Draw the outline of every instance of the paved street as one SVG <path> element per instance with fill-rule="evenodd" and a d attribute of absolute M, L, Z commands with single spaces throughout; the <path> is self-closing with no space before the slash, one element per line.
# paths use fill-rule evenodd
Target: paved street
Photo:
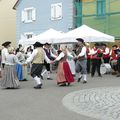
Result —
<path fill-rule="evenodd" d="M 35 84 L 35 80 L 34 82 L 29 76 L 29 81 L 25 82 L 21 82 L 21 89 L 15 90 L 0 90 L 0 119 L 3 120 L 120 120 L 120 78 L 110 75 L 103 75 L 103 77 L 101 78 L 96 76 L 92 79 L 89 75 L 88 78 L 88 83 L 86 84 L 79 83 L 75 82 L 74 84 L 69 87 L 58 87 L 56 84 L 55 80 L 43 80 L 43 88 L 39 90 L 32 89 Z M 55 72 L 51 77 L 55 78 Z"/>

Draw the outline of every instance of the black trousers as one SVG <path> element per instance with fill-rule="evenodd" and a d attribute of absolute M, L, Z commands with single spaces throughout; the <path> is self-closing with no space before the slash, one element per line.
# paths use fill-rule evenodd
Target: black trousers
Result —
<path fill-rule="evenodd" d="M 87 59 L 87 73 L 89 74 L 90 73 L 91 65 L 91 59 Z"/>
<path fill-rule="evenodd" d="M 31 73 L 31 75 L 33 78 L 37 76 L 40 77 L 41 77 L 41 73 L 43 68 L 43 64 L 32 64 Z"/>
<path fill-rule="evenodd" d="M 111 58 L 103 58 L 104 62 L 105 63 L 109 63 L 110 59 Z"/>
<path fill-rule="evenodd" d="M 92 62 L 91 75 L 92 76 L 94 76 L 96 70 L 97 70 L 98 76 L 102 76 L 101 75 L 100 71 L 101 59 L 94 59 L 90 62 Z"/>
<path fill-rule="evenodd" d="M 50 71 L 50 64 L 45 61 L 44 60 L 45 69 L 46 67 L 47 71 Z"/>

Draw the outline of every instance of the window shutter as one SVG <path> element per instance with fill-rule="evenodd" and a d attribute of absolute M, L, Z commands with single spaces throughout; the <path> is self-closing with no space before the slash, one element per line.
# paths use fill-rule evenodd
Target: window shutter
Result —
<path fill-rule="evenodd" d="M 56 4 L 56 19 L 62 19 L 62 4 L 60 3 L 58 4 Z"/>
<path fill-rule="evenodd" d="M 33 8 L 32 13 L 32 20 L 36 20 L 36 10 L 37 9 Z"/>
<path fill-rule="evenodd" d="M 21 21 L 24 22 L 25 22 L 25 12 L 26 11 L 22 10 L 21 17 Z"/>
<path fill-rule="evenodd" d="M 58 3 L 56 4 L 52 4 L 51 7 L 51 20 L 55 20 L 62 19 L 62 3 Z"/>
<path fill-rule="evenodd" d="M 55 12 L 55 5 L 51 5 L 51 20 L 54 20 L 55 18 L 55 14 L 54 16 Z"/>

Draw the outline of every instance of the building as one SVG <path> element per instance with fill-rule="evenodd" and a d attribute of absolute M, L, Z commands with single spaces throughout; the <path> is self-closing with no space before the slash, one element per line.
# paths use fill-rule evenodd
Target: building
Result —
<path fill-rule="evenodd" d="M 47 0 L 47 3 L 46 0 L 18 0 L 14 6 L 13 8 L 16 9 L 17 15 L 16 21 L 17 25 L 16 27 L 17 35 L 16 33 L 17 40 L 23 39 L 26 38 L 30 38 L 35 35 L 37 35 L 44 31 L 49 29 L 50 28 L 57 29 L 55 30 L 62 31 L 66 32 L 73 28 L 73 0 Z"/>
<path fill-rule="evenodd" d="M 93 28 L 105 33 L 108 34 L 115 36 L 116 39 L 120 39 L 120 25 L 119 21 L 120 17 L 120 9 L 119 4 L 120 6 L 120 0 L 76 0 L 77 2 L 76 4 L 77 8 L 77 12 L 78 10 L 80 14 L 78 14 L 77 19 L 81 19 L 75 23 L 78 25 L 85 24 L 92 27 Z"/>
<path fill-rule="evenodd" d="M 8 40 L 12 41 L 12 45 L 15 46 L 16 44 L 16 10 L 15 12 L 12 8 L 16 1 L 17 0 L 0 0 L 0 46 L 1 48 L 1 44 L 4 42 Z"/>
<path fill-rule="evenodd" d="M 34 0 L 36 1 L 30 0 L 32 1 L 26 0 L 18 0 L 14 6 L 13 8 L 16 9 L 17 14 L 16 21 L 16 27 L 17 35 L 16 33 L 17 40 L 28 38 L 30 38 L 35 35 L 37 35 L 46 30 L 50 28 L 57 29 L 55 30 L 66 32 L 70 30 L 80 26 L 83 24 L 85 24 L 104 33 L 112 35 L 116 37 L 116 39 L 119 39 L 120 37 L 119 33 L 120 29 L 119 19 L 120 17 L 120 10 L 119 3 L 120 5 L 120 0 L 47 0 L 47 2 L 44 0 Z"/>

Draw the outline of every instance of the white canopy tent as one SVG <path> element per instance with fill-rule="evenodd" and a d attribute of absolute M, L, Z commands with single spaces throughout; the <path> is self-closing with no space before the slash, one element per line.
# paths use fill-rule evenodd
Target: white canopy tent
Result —
<path fill-rule="evenodd" d="M 82 26 L 70 31 L 63 36 L 62 35 L 61 42 L 66 42 L 64 43 L 71 42 L 76 42 L 76 40 L 74 39 L 79 38 L 83 38 L 85 42 L 114 42 L 115 38 L 114 37 L 101 32 L 91 28 L 85 25 L 82 25 Z"/>
<path fill-rule="evenodd" d="M 66 33 L 61 33 L 63 32 L 57 31 L 55 30 L 50 28 L 50 29 L 38 35 L 33 37 L 34 38 L 20 40 L 19 43 L 20 44 L 27 45 L 31 45 L 38 41 L 39 42 L 43 43 L 43 44 L 47 42 L 48 43 L 54 44 L 61 43 L 73 43 L 77 42 L 76 38 L 83 38 L 85 42 L 114 42 L 115 40 L 115 38 L 114 37 L 101 32 L 89 27 L 85 25 L 82 25 L 82 26 L 70 31 Z"/>
<path fill-rule="evenodd" d="M 60 43 L 60 41 L 64 33 L 63 33 L 59 31 L 53 30 L 55 29 L 50 28 L 50 29 L 44 32 L 39 34 L 40 35 L 35 36 L 32 38 L 24 40 L 20 40 L 19 43 L 20 45 L 20 43 L 26 45 L 30 44 L 34 44 L 36 42 L 40 42 L 44 44 L 47 43 Z"/>

